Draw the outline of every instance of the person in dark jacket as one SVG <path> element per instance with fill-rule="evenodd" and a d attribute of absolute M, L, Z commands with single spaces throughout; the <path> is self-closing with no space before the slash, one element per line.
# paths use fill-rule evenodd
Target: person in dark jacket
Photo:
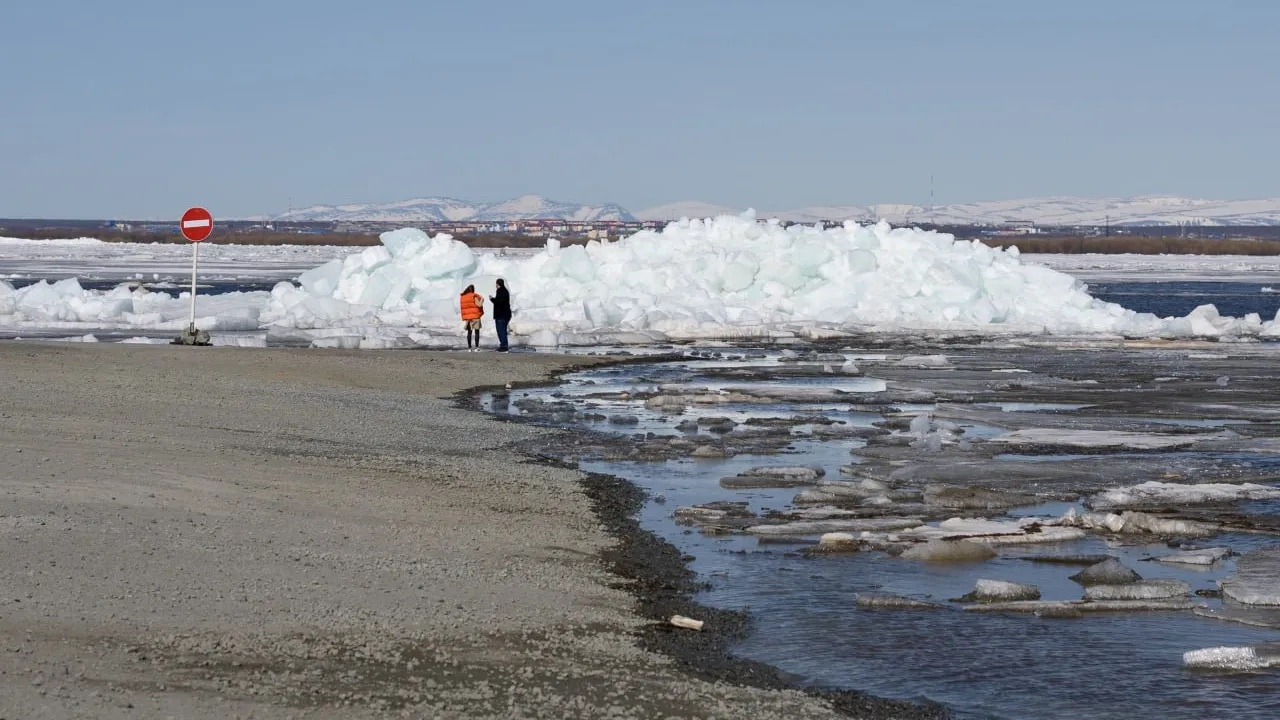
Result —
<path fill-rule="evenodd" d="M 495 295 L 491 299 L 493 310 L 493 315 L 499 342 L 498 352 L 509 352 L 508 341 L 508 327 L 512 314 L 509 292 L 503 279 L 498 279 L 496 283 L 497 287 Z"/>

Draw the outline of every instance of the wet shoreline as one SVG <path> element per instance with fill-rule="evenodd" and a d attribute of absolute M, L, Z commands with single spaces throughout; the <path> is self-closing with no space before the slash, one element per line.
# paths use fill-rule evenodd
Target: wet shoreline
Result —
<path fill-rule="evenodd" d="M 823 700 L 844 716 L 862 719 L 943 720 L 952 716 L 944 705 L 882 698 L 854 690 L 809 685 L 771 665 L 734 656 L 728 649 L 750 633 L 752 621 L 747 612 L 720 609 L 697 602 L 692 597 L 704 587 L 688 564 L 692 558 L 682 555 L 678 548 L 642 526 L 637 516 L 650 494 L 631 481 L 612 475 L 583 471 L 577 463 L 565 461 L 540 449 L 555 436 L 522 443 L 516 450 L 530 462 L 584 473 L 581 485 L 607 534 L 618 543 L 601 555 L 609 572 L 620 580 L 617 586 L 636 598 L 636 614 L 650 621 L 639 635 L 641 648 L 672 658 L 686 674 L 699 679 L 770 690 L 796 689 Z M 483 394 L 508 390 L 556 387 L 564 376 L 583 370 L 586 366 L 569 366 L 552 373 L 548 380 L 470 388 L 455 395 L 455 406 L 504 422 L 527 423 L 546 428 L 546 423 L 484 411 L 480 401 Z M 677 354 L 617 358 L 589 366 L 595 368 L 684 361 L 687 357 Z M 675 614 L 705 621 L 702 631 L 695 632 L 674 628 L 667 620 Z M 556 435 L 566 439 L 574 434 L 562 428 L 555 428 Z"/>

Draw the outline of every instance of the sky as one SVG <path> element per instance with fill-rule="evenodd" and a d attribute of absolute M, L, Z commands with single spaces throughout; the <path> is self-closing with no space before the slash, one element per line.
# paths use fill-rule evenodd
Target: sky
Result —
<path fill-rule="evenodd" d="M 937 204 L 1059 195 L 1092 197 L 1164 194 L 1221 199 L 1280 197 L 1280 54 L 1273 45 L 1280 4 L 1271 0 L 631 0 L 301 1 L 44 0 L 6 3 L 0 11 L 0 217 L 152 219 L 173 217 L 199 203 L 219 217 L 244 217 L 315 204 L 382 202 L 437 195 L 488 203 L 530 193 L 587 204 L 617 202 L 632 211 L 685 199 L 777 211 L 811 205 L 928 204 L 931 175 Z"/>

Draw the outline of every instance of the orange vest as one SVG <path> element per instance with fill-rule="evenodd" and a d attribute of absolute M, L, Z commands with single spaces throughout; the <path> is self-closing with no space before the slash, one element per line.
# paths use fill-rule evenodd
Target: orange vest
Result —
<path fill-rule="evenodd" d="M 483 316 L 482 300 L 479 295 L 473 292 L 461 295 L 460 300 L 460 306 L 461 316 L 464 321 L 476 320 Z"/>

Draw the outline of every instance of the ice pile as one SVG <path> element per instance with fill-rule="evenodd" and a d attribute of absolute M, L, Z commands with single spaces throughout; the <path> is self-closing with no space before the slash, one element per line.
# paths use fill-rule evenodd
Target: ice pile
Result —
<path fill-rule="evenodd" d="M 71 278 L 52 283 L 43 281 L 17 289 L 0 280 L 0 327 L 10 326 L 73 329 L 89 329 L 121 327 L 178 330 L 190 323 L 190 295 L 184 292 L 176 298 L 164 293 L 153 293 L 144 288 L 133 288 L 123 285 L 107 291 L 84 290 L 76 279 Z M 237 293 L 197 296 L 197 326 L 203 329 L 228 331 L 257 330 L 260 326 L 259 315 L 270 294 L 263 292 Z"/>
<path fill-rule="evenodd" d="M 26 248 L 43 248 L 53 246 L 67 246 L 100 247 L 106 244 L 102 240 L 86 237 L 72 238 L 53 240 L 0 237 L 0 246 L 16 246 Z"/>
<path fill-rule="evenodd" d="M 554 239 L 533 255 L 477 252 L 449 236 L 404 229 L 382 234 L 381 244 L 301 273 L 298 288 L 286 281 L 268 293 L 234 293 L 201 299 L 199 326 L 209 329 L 261 329 L 324 343 L 365 347 L 458 343 L 458 294 L 468 283 L 490 296 L 497 277 L 505 278 L 513 292 L 515 342 L 538 346 L 644 342 L 703 338 L 832 337 L 851 332 L 955 331 L 1020 334 L 1113 334 L 1144 337 L 1235 336 L 1280 336 L 1280 324 L 1252 314 L 1244 318 L 1221 317 L 1213 306 L 1202 306 L 1183 318 L 1160 318 L 1097 300 L 1073 277 L 1021 259 L 1016 248 L 998 249 L 935 232 L 852 223 L 829 229 L 761 222 L 751 213 L 672 223 L 660 232 L 644 231 L 618 241 L 563 247 Z M 87 291 L 73 281 L 16 289 L 0 282 L 0 328 L 67 322 L 97 327 L 175 329 L 180 326 L 185 301 L 128 290 Z"/>
<path fill-rule="evenodd" d="M 673 223 L 660 232 L 644 231 L 615 242 L 563 247 L 553 239 L 536 256 L 517 258 L 477 254 L 454 238 L 408 229 L 383 234 L 382 245 L 311 270 L 300 277 L 301 289 L 284 283 L 275 289 L 263 320 L 288 328 L 379 327 L 456 328 L 458 293 L 469 283 L 488 295 L 497 277 L 506 278 L 517 310 L 512 329 L 541 345 L 596 332 L 633 339 L 764 336 L 787 330 L 816 334 L 858 330 L 971 330 L 1071 334 L 1111 333 L 1138 336 L 1252 335 L 1270 333 L 1275 326 L 1253 315 L 1243 319 L 1222 318 L 1211 305 L 1200 308 L 1184 318 L 1162 319 L 1094 299 L 1080 281 L 1045 267 L 1021 262 L 1016 248 L 1001 250 L 934 232 L 847 223 L 831 230 L 758 221 L 748 214 Z"/>

